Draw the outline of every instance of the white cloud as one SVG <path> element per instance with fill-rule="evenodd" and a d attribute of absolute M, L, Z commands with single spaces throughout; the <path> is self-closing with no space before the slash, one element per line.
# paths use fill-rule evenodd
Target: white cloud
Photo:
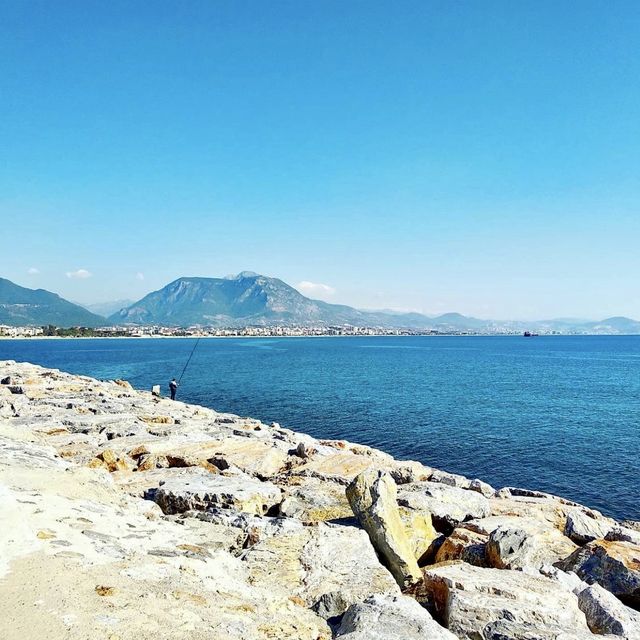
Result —
<path fill-rule="evenodd" d="M 85 269 L 79 269 L 72 272 L 66 272 L 67 278 L 74 279 L 86 279 L 91 277 L 92 273 Z"/>
<path fill-rule="evenodd" d="M 36 275 L 40 273 L 40 271 L 39 269 L 35 267 L 32 267 L 28 269 L 27 272 L 29 275 Z"/>
<path fill-rule="evenodd" d="M 335 288 L 325 284 L 319 283 L 315 283 L 308 281 L 302 281 L 295 286 L 302 294 L 315 298 L 331 298 L 336 292 Z"/>
<path fill-rule="evenodd" d="M 142 272 L 137 272 L 135 277 L 136 277 L 137 280 L 142 281 L 146 278 Z"/>

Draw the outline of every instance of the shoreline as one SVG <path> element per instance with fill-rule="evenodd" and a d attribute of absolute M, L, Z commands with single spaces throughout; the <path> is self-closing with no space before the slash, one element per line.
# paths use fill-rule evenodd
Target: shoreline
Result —
<path fill-rule="evenodd" d="M 524 338 L 523 334 L 417 334 L 413 335 L 377 334 L 375 335 L 301 335 L 279 336 L 256 336 L 250 335 L 220 336 L 205 335 L 199 336 L 79 336 L 0 336 L 0 341 L 6 340 L 11 341 L 19 340 L 26 341 L 51 340 L 139 340 L 162 339 L 265 339 L 273 340 L 280 339 L 317 338 L 445 338 Z M 640 338 L 640 334 L 541 334 L 528 339 L 543 338 L 584 338 L 599 337 L 622 338 Z"/>
<path fill-rule="evenodd" d="M 493 630 L 512 640 L 594 639 L 621 629 L 617 636 L 634 640 L 640 627 L 640 565 L 640 522 L 617 521 L 576 502 L 542 492 L 512 487 L 498 488 L 413 461 L 397 460 L 380 450 L 344 440 L 322 440 L 272 424 L 135 391 L 126 380 L 106 381 L 13 361 L 0 361 L 0 514 L 5 525 L 0 531 L 4 556 L 0 563 L 0 635 L 7 640 L 38 636 L 53 639 L 95 637 L 102 632 L 126 640 L 148 637 L 221 637 L 257 640 L 367 640 L 373 632 L 386 639 L 470 640 Z"/>

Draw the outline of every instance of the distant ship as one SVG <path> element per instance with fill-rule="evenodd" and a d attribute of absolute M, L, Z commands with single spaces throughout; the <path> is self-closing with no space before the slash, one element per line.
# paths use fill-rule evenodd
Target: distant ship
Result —
<path fill-rule="evenodd" d="M 523 335 L 525 337 L 536 337 L 540 334 L 529 332 L 531 331 L 525 331 Z"/>

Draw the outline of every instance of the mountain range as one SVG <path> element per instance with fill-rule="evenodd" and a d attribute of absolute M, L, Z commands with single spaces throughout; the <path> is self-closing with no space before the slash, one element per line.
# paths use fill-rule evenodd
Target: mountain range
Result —
<path fill-rule="evenodd" d="M 103 317 L 93 313 L 81 306 L 70 302 L 51 292 L 41 289 L 34 290 L 19 286 L 4 278 L 0 278 L 0 324 L 12 326 L 32 326 L 55 325 L 61 327 L 77 326 L 94 327 L 104 325 L 105 321 Z"/>
<path fill-rule="evenodd" d="M 109 317 L 109 322 L 116 324 L 132 324 L 178 326 L 199 325 L 232 327 L 243 326 L 289 325 L 308 326 L 350 325 L 420 329 L 434 325 L 455 328 L 474 325 L 479 327 L 485 322 L 451 313 L 434 319 L 417 313 L 400 313 L 360 310 L 344 305 L 331 304 L 323 301 L 309 299 L 292 287 L 281 280 L 249 272 L 243 272 L 237 275 L 221 278 L 184 277 L 178 279 Z"/>
<path fill-rule="evenodd" d="M 124 304 L 123 308 L 106 318 L 47 291 L 26 289 L 0 277 L 0 324 L 19 326 L 24 325 L 37 326 L 52 324 L 61 327 L 77 326 L 96 327 L 110 325 L 152 325 L 172 327 L 200 326 L 231 327 L 281 325 L 312 326 L 346 325 L 448 332 L 469 332 L 498 333 L 530 331 L 544 333 L 640 334 L 640 322 L 624 317 L 613 317 L 598 322 L 570 319 L 539 321 L 503 321 L 483 320 L 456 313 L 448 313 L 433 317 L 417 313 L 363 310 L 308 298 L 282 280 L 249 272 L 223 278 L 183 277 L 131 304 L 125 301 L 92 305 L 92 309 L 106 313 Z"/>

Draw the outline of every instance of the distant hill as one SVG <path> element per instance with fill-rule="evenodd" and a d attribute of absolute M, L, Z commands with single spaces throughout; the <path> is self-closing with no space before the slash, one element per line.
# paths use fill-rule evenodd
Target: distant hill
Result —
<path fill-rule="evenodd" d="M 130 299 L 123 299 L 121 300 L 109 301 L 105 302 L 85 305 L 81 306 L 96 314 L 105 317 L 109 316 L 131 305 L 134 301 Z"/>
<path fill-rule="evenodd" d="M 295 289 L 281 280 L 248 272 L 243 272 L 235 276 L 219 278 L 183 277 L 176 280 L 159 290 L 149 294 L 141 300 L 110 316 L 109 321 L 115 324 L 152 324 L 174 326 L 204 325 L 217 326 L 272 325 L 342 325 L 425 328 L 433 324 L 433 320 L 419 314 L 396 314 L 362 311 L 348 306 L 332 304 L 307 298 Z"/>
<path fill-rule="evenodd" d="M 51 324 L 60 327 L 73 327 L 77 326 L 92 327 L 105 325 L 105 318 L 93 313 L 78 305 L 70 302 L 51 292 L 41 289 L 34 290 L 22 287 L 4 278 L 0 278 L 0 324 L 15 326 L 41 326 Z"/>
<path fill-rule="evenodd" d="M 640 333 L 640 322 L 623 316 L 618 316 L 605 319 L 599 322 L 594 322 L 586 323 L 585 326 L 591 329 L 595 333 L 612 334 L 636 334 Z"/>

